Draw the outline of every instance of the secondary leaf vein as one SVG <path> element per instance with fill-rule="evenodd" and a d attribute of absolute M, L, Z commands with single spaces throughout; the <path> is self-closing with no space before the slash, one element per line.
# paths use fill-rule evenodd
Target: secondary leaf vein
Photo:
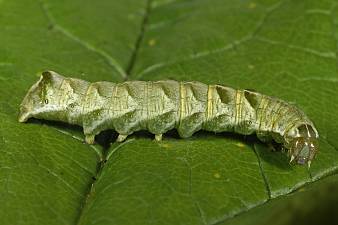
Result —
<path fill-rule="evenodd" d="M 111 56 L 106 52 L 79 38 L 65 28 L 58 24 L 45 3 L 41 2 L 41 7 L 48 20 L 53 27 L 53 29 L 57 30 L 58 31 L 70 39 L 76 42 L 88 50 L 91 51 L 104 58 L 108 65 L 110 66 L 119 73 L 124 80 L 127 76 L 124 70 L 120 64 Z"/>

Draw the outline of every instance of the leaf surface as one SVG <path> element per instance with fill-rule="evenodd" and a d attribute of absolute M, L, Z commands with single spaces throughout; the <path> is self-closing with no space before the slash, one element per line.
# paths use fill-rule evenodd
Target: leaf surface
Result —
<path fill-rule="evenodd" d="M 0 224 L 9 224 L 224 224 L 233 223 L 232 217 L 239 218 L 247 211 L 331 174 L 336 174 L 338 169 L 338 106 L 337 102 L 338 84 L 337 63 L 338 9 L 336 0 L 282 1 L 189 0 L 127 1 L 46 1 L 37 2 L 0 0 L 0 114 L 2 118 L 0 125 Z M 292 102 L 301 108 L 314 122 L 320 133 L 320 150 L 310 169 L 305 167 L 289 165 L 286 155 L 280 152 L 271 152 L 268 147 L 254 139 L 227 133 L 217 134 L 199 132 L 189 139 L 179 139 L 174 131 L 166 135 L 163 142 L 154 142 L 152 136 L 146 133 L 137 133 L 121 144 L 89 146 L 83 143 L 82 129 L 64 124 L 33 120 L 25 125 L 17 122 L 19 105 L 26 92 L 44 70 L 53 70 L 65 75 L 90 81 L 157 80 L 164 79 L 195 80 L 210 84 L 220 84 L 243 89 L 248 88 Z M 113 141 L 108 131 L 97 138 Z M 245 215 L 237 224 L 245 223 L 250 215 Z"/>

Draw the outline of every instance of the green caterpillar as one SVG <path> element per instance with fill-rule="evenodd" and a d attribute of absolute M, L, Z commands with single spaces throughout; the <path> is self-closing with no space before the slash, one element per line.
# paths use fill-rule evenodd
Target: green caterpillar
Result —
<path fill-rule="evenodd" d="M 197 131 L 202 129 L 207 131 L 220 132 L 229 131 L 246 135 L 256 133 L 260 140 L 266 142 L 275 141 L 282 144 L 287 150 L 292 162 L 295 158 L 299 164 L 308 163 L 309 167 L 318 149 L 318 133 L 314 125 L 304 113 L 296 107 L 282 100 L 252 91 L 246 90 L 236 90 L 229 87 L 218 85 L 208 85 L 198 82 L 180 82 L 171 80 L 159 81 L 129 81 L 117 84 L 108 82 L 99 82 L 91 83 L 78 79 L 64 77 L 52 71 L 42 72 L 41 78 L 30 89 L 21 104 L 20 109 L 19 122 L 25 122 L 31 117 L 42 119 L 60 121 L 83 126 L 86 143 L 94 144 L 95 135 L 106 129 L 115 129 L 119 134 L 117 141 L 122 142 L 132 133 L 139 130 L 147 130 L 155 135 L 155 139 L 160 141 L 164 132 L 176 128 L 181 138 L 187 138 Z"/>

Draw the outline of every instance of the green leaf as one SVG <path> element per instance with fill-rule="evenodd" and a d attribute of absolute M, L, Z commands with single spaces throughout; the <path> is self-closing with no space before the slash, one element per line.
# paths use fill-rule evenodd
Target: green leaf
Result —
<path fill-rule="evenodd" d="M 284 0 L 280 1 L 194 0 L 151 0 L 98 1 L 62 0 L 58 1 L 0 0 L 0 132 L 0 224 L 186 224 L 244 224 L 257 218 L 255 212 L 262 212 L 272 208 L 276 197 L 282 202 L 290 201 L 287 194 L 324 177 L 338 172 L 338 107 L 337 100 L 338 86 L 337 59 L 338 31 L 338 0 L 319 1 L 315 0 L 302 1 Z M 28 89 L 38 78 L 40 71 L 53 70 L 61 74 L 91 81 L 156 80 L 163 79 L 196 80 L 209 84 L 218 83 L 237 88 L 249 88 L 295 103 L 313 120 L 320 133 L 320 150 L 310 169 L 305 167 L 289 165 L 284 153 L 270 151 L 267 146 L 254 139 L 228 133 L 217 134 L 199 132 L 189 139 L 179 139 L 174 131 L 166 135 L 163 142 L 157 143 L 146 132 L 133 135 L 124 143 L 107 145 L 107 141 L 113 142 L 110 132 L 105 132 L 98 137 L 99 144 L 92 146 L 83 144 L 82 128 L 64 124 L 33 120 L 26 124 L 17 123 L 17 116 L 20 103 Z"/>
<path fill-rule="evenodd" d="M 255 224 L 260 225 L 265 225 L 274 224 L 278 225 L 301 224 L 337 224 L 338 220 L 336 201 L 338 201 L 338 188 L 337 186 L 338 178 L 337 174 L 319 181 L 300 189 L 296 192 L 285 197 L 273 199 L 266 204 L 264 204 L 226 221 L 223 223 L 219 223 L 219 225 L 251 225 Z"/>

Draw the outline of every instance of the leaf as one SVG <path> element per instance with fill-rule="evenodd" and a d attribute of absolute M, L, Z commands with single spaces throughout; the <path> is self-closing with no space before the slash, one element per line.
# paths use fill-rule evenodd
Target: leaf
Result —
<path fill-rule="evenodd" d="M 0 200 L 0 224 L 226 224 L 234 222 L 232 217 L 239 218 L 238 224 L 245 224 L 245 220 L 256 218 L 242 212 L 254 210 L 261 204 L 269 206 L 275 197 L 288 201 L 287 194 L 331 174 L 337 174 L 338 156 L 338 125 L 337 110 L 338 76 L 337 71 L 338 9 L 336 0 L 318 1 L 283 1 L 165 0 L 149 1 L 143 0 L 107 1 L 12 1 L 0 0 L 0 97 Z M 189 139 L 179 139 L 174 131 L 166 135 L 163 142 L 157 144 L 147 132 L 134 134 L 127 142 L 120 144 L 90 146 L 83 143 L 82 129 L 64 124 L 33 120 L 26 124 L 17 123 L 17 116 L 19 105 L 27 90 L 38 78 L 40 72 L 49 69 L 65 75 L 92 81 L 104 80 L 118 82 L 128 79 L 155 80 L 161 79 L 196 80 L 209 84 L 218 83 L 237 88 L 251 88 L 268 95 L 272 95 L 295 103 L 313 120 L 320 133 L 320 151 L 309 170 L 305 167 L 289 165 L 286 155 L 279 152 L 270 152 L 267 146 L 251 138 L 247 138 L 228 133 L 218 134 L 199 132 Z M 107 131 L 97 138 L 103 142 L 113 141 Z"/>
<path fill-rule="evenodd" d="M 220 225 L 224 224 L 233 225 L 239 224 L 243 225 L 248 224 L 248 225 L 257 224 L 263 225 L 274 224 L 282 225 L 295 224 L 337 224 L 338 220 L 336 203 L 338 199 L 338 193 L 337 188 L 338 176 L 334 175 L 300 189 L 299 191 L 282 198 L 273 199 L 266 204 L 259 206 L 252 210 L 245 212 L 241 215 L 228 220 L 224 223 L 220 223 Z"/>

